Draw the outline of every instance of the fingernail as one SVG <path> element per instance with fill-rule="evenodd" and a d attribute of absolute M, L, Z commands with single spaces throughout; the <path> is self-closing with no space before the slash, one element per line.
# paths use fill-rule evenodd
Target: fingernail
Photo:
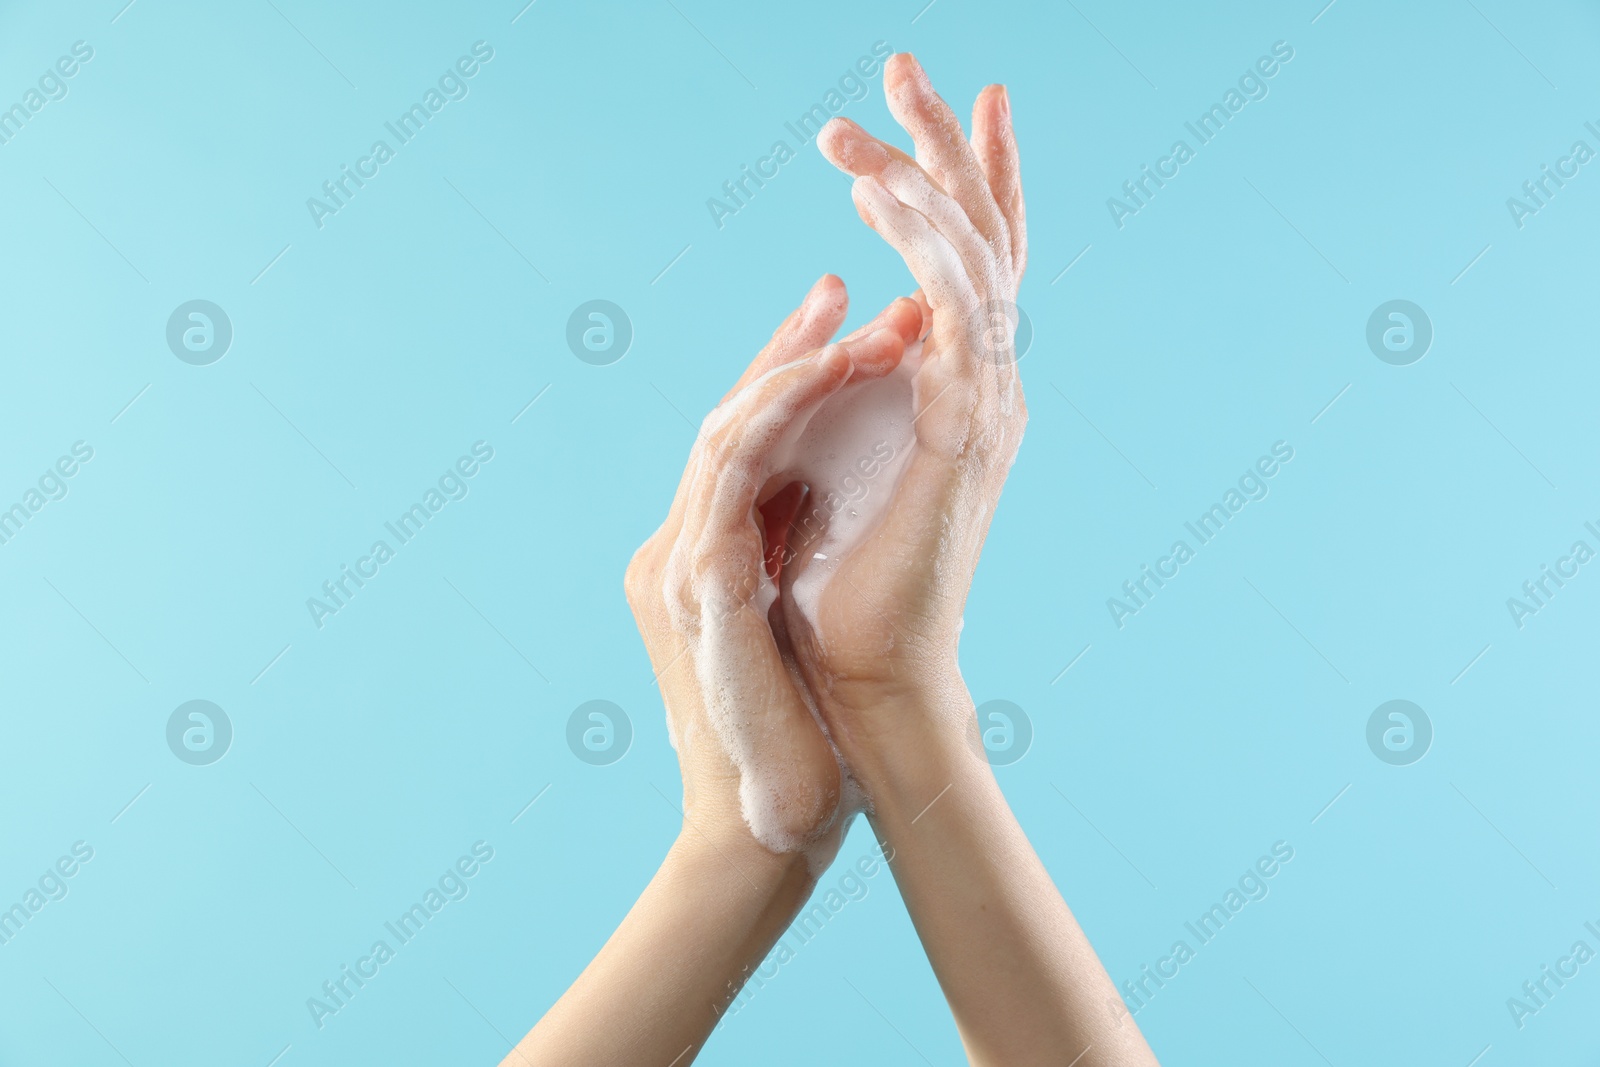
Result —
<path fill-rule="evenodd" d="M 1009 92 L 1007 87 L 1003 85 L 1000 88 L 1000 97 L 1001 111 L 1003 116 L 1009 119 L 1011 115 L 1011 109 L 1009 101 Z"/>
<path fill-rule="evenodd" d="M 827 371 L 836 373 L 849 368 L 851 364 L 851 360 L 848 350 L 843 344 L 836 342 L 824 347 L 819 354 L 818 361 L 821 368 Z"/>
<path fill-rule="evenodd" d="M 835 310 L 843 302 L 844 290 L 842 280 L 835 278 L 835 284 L 831 285 L 827 284 L 832 275 L 826 272 L 810 290 L 801 307 L 800 324 L 803 328 L 808 328 L 815 324 L 825 312 Z"/>

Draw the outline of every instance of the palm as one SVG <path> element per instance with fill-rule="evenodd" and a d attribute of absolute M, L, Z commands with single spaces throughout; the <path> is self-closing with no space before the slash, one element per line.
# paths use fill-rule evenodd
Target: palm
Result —
<path fill-rule="evenodd" d="M 786 596 L 780 601 L 794 653 L 812 691 L 822 694 L 824 710 L 841 705 L 867 708 L 924 677 L 928 671 L 953 659 L 966 593 L 987 528 L 991 509 L 986 507 L 965 529 L 952 526 L 949 517 L 963 513 L 956 503 L 964 498 L 994 499 L 980 484 L 993 474 L 944 453 L 920 438 L 879 527 L 842 560 L 818 596 L 815 621 L 805 618 L 794 598 Z M 807 558 L 804 546 L 797 546 L 796 557 Z"/>

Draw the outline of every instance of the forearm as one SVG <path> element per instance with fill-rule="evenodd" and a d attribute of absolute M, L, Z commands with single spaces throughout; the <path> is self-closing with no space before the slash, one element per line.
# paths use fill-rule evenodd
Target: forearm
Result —
<path fill-rule="evenodd" d="M 579 978 L 503 1062 L 502 1067 L 527 1067 L 635 1064 L 644 1067 L 686 1067 L 698 1053 L 727 1005 L 806 899 L 814 883 L 802 855 L 775 855 L 733 834 L 714 840 L 686 827 L 630 913 Z"/>
<path fill-rule="evenodd" d="M 872 820 L 877 836 L 893 850 L 891 869 L 955 1017 L 971 1062 L 978 1065 L 1074 1064 L 1078 1067 L 1154 1065 L 1156 1061 L 1129 1017 L 1111 1010 L 1118 996 L 1107 974 L 1012 813 L 986 761 L 954 731 L 911 730 L 865 759 L 875 809 Z M 903 723 L 965 720 L 972 712 L 964 690 L 936 713 L 924 708 L 886 709 L 886 719 Z"/>

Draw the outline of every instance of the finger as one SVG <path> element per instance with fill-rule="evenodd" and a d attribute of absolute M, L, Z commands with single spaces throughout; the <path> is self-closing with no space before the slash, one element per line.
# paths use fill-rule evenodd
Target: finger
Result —
<path fill-rule="evenodd" d="M 1011 116 L 1008 92 L 1004 86 L 992 85 L 985 88 L 974 104 L 971 145 L 1010 234 L 1013 270 L 1019 279 L 1026 266 L 1027 248 L 1024 202 L 1020 176 L 1020 164 Z"/>
<path fill-rule="evenodd" d="M 775 367 L 792 361 L 827 344 L 842 324 L 848 308 L 848 293 L 842 280 L 829 272 L 815 283 L 797 308 L 788 315 L 734 385 L 719 401 L 719 405 L 725 403 L 747 385 Z M 693 454 L 682 475 L 668 515 L 667 526 L 680 518 L 696 468 Z"/>
<path fill-rule="evenodd" d="M 790 440 L 818 406 L 849 380 L 862 381 L 882 377 L 897 367 L 906 347 L 897 329 L 881 328 L 849 345 L 833 344 L 810 357 L 779 368 L 744 391 L 729 408 L 707 435 L 699 478 L 684 519 L 684 531 L 704 530 L 708 545 L 724 537 L 751 532 L 751 510 L 759 503 L 768 478 L 768 462 L 779 445 Z"/>
<path fill-rule="evenodd" d="M 903 356 L 907 344 L 902 328 L 895 326 L 879 326 L 865 336 L 854 339 L 846 345 L 852 361 L 853 367 L 850 379 L 852 383 L 880 378 L 893 371 Z M 892 308 L 901 304 L 898 299 Z"/>
<path fill-rule="evenodd" d="M 808 311 L 805 304 L 790 317 L 800 323 L 802 311 L 812 316 L 815 325 L 808 327 L 783 325 L 770 344 L 746 370 L 734 388 L 724 395 L 724 402 L 749 383 L 775 367 L 792 361 L 827 344 L 838 329 L 835 313 L 841 318 L 845 307 L 842 302 L 821 312 Z M 917 340 L 922 328 L 923 310 L 914 301 L 901 297 L 893 301 L 872 319 L 840 340 L 846 344 L 863 340 L 880 329 L 894 329 L 907 345 Z M 838 291 L 843 294 L 843 283 L 832 275 L 825 275 L 818 287 L 832 281 L 838 283 Z M 851 353 L 859 360 L 861 352 L 854 348 Z M 811 301 L 817 292 L 815 287 L 806 300 Z"/>
<path fill-rule="evenodd" d="M 690 464 L 695 470 L 683 519 L 683 535 L 696 539 L 703 554 L 752 547 L 740 544 L 738 538 L 756 531 L 750 516 L 762 487 L 762 464 L 795 422 L 843 385 L 852 369 L 850 354 L 841 344 L 831 344 L 811 356 L 774 369 L 708 416 Z"/>
<path fill-rule="evenodd" d="M 893 162 L 878 177 L 886 189 L 899 201 L 923 215 L 954 248 L 969 276 L 990 291 L 996 288 L 996 266 L 999 260 L 995 247 L 978 232 L 963 207 L 936 186 L 921 169 L 910 165 Z"/>
<path fill-rule="evenodd" d="M 932 311 L 925 294 L 920 288 L 914 292 L 910 298 L 919 308 L 922 314 L 922 325 L 918 336 L 918 340 L 925 340 L 932 328 Z"/>
<path fill-rule="evenodd" d="M 886 61 L 883 74 L 885 94 L 891 114 L 911 135 L 915 144 L 917 162 L 964 209 L 974 225 L 1002 259 L 1010 260 L 1009 234 L 984 174 L 955 114 L 932 88 L 924 70 L 909 53 L 900 53 Z"/>
<path fill-rule="evenodd" d="M 768 346 L 756 358 L 720 403 L 725 403 L 753 380 L 770 371 L 826 344 L 837 330 L 847 306 L 844 283 L 829 273 L 819 280 L 802 303 L 777 330 Z M 880 329 L 891 329 L 901 337 L 902 347 L 920 339 L 927 313 L 925 306 L 903 296 L 893 301 L 871 321 L 854 331 L 844 339 L 845 343 L 862 341 Z M 676 532 L 697 468 L 693 454 L 686 465 L 668 515 L 667 525 Z M 862 349 L 857 344 L 854 348 L 866 361 L 857 371 L 858 375 L 877 376 L 885 358 L 890 359 L 880 373 L 886 373 L 899 363 L 899 351 L 886 358 L 877 348 Z M 802 351 L 794 351 L 801 345 L 810 343 L 810 347 Z"/>
<path fill-rule="evenodd" d="M 911 298 L 899 297 L 894 300 L 870 322 L 864 325 L 842 339 L 842 343 L 851 347 L 852 356 L 859 363 L 862 353 L 851 343 L 863 340 L 880 329 L 889 329 L 899 335 L 903 344 L 908 345 L 918 340 L 922 332 L 924 308 Z"/>
<path fill-rule="evenodd" d="M 853 199 L 862 218 L 897 250 L 926 295 L 930 308 L 937 310 L 970 308 L 978 303 L 975 287 L 956 250 L 925 216 L 899 201 L 874 176 L 857 177 L 852 189 Z"/>
<path fill-rule="evenodd" d="M 848 307 L 848 294 L 843 281 L 833 274 L 824 274 L 813 286 L 798 308 L 787 317 L 774 333 L 770 340 L 724 397 L 724 402 L 745 386 L 778 365 L 792 361 L 827 344 L 843 323 Z"/>
<path fill-rule="evenodd" d="M 988 278 L 993 272 L 997 255 L 987 239 L 978 231 L 966 210 L 942 189 L 917 163 L 898 150 L 873 138 L 853 122 L 841 118 L 832 120 L 818 135 L 819 147 L 827 158 L 846 173 L 877 178 L 898 200 L 922 213 L 956 249 L 968 272 L 976 278 Z"/>
<path fill-rule="evenodd" d="M 877 175 L 893 161 L 921 169 L 916 160 L 897 147 L 873 136 L 850 119 L 839 117 L 830 120 L 817 135 L 818 148 L 833 165 L 854 177 L 864 174 Z"/>

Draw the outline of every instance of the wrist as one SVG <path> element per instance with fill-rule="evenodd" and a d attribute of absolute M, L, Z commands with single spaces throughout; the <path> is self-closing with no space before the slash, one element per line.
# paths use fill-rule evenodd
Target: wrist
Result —
<path fill-rule="evenodd" d="M 973 702 L 958 676 L 953 680 L 901 693 L 849 718 L 853 728 L 844 731 L 839 744 L 846 761 L 876 807 L 915 801 L 931 788 L 936 792 L 953 781 L 993 777 L 977 736 Z"/>
<path fill-rule="evenodd" d="M 740 818 L 735 825 L 726 821 L 685 821 L 668 854 L 666 864 L 701 877 L 726 883 L 737 893 L 769 899 L 787 898 L 809 891 L 811 880 L 806 853 L 774 853 L 756 840 Z"/>

